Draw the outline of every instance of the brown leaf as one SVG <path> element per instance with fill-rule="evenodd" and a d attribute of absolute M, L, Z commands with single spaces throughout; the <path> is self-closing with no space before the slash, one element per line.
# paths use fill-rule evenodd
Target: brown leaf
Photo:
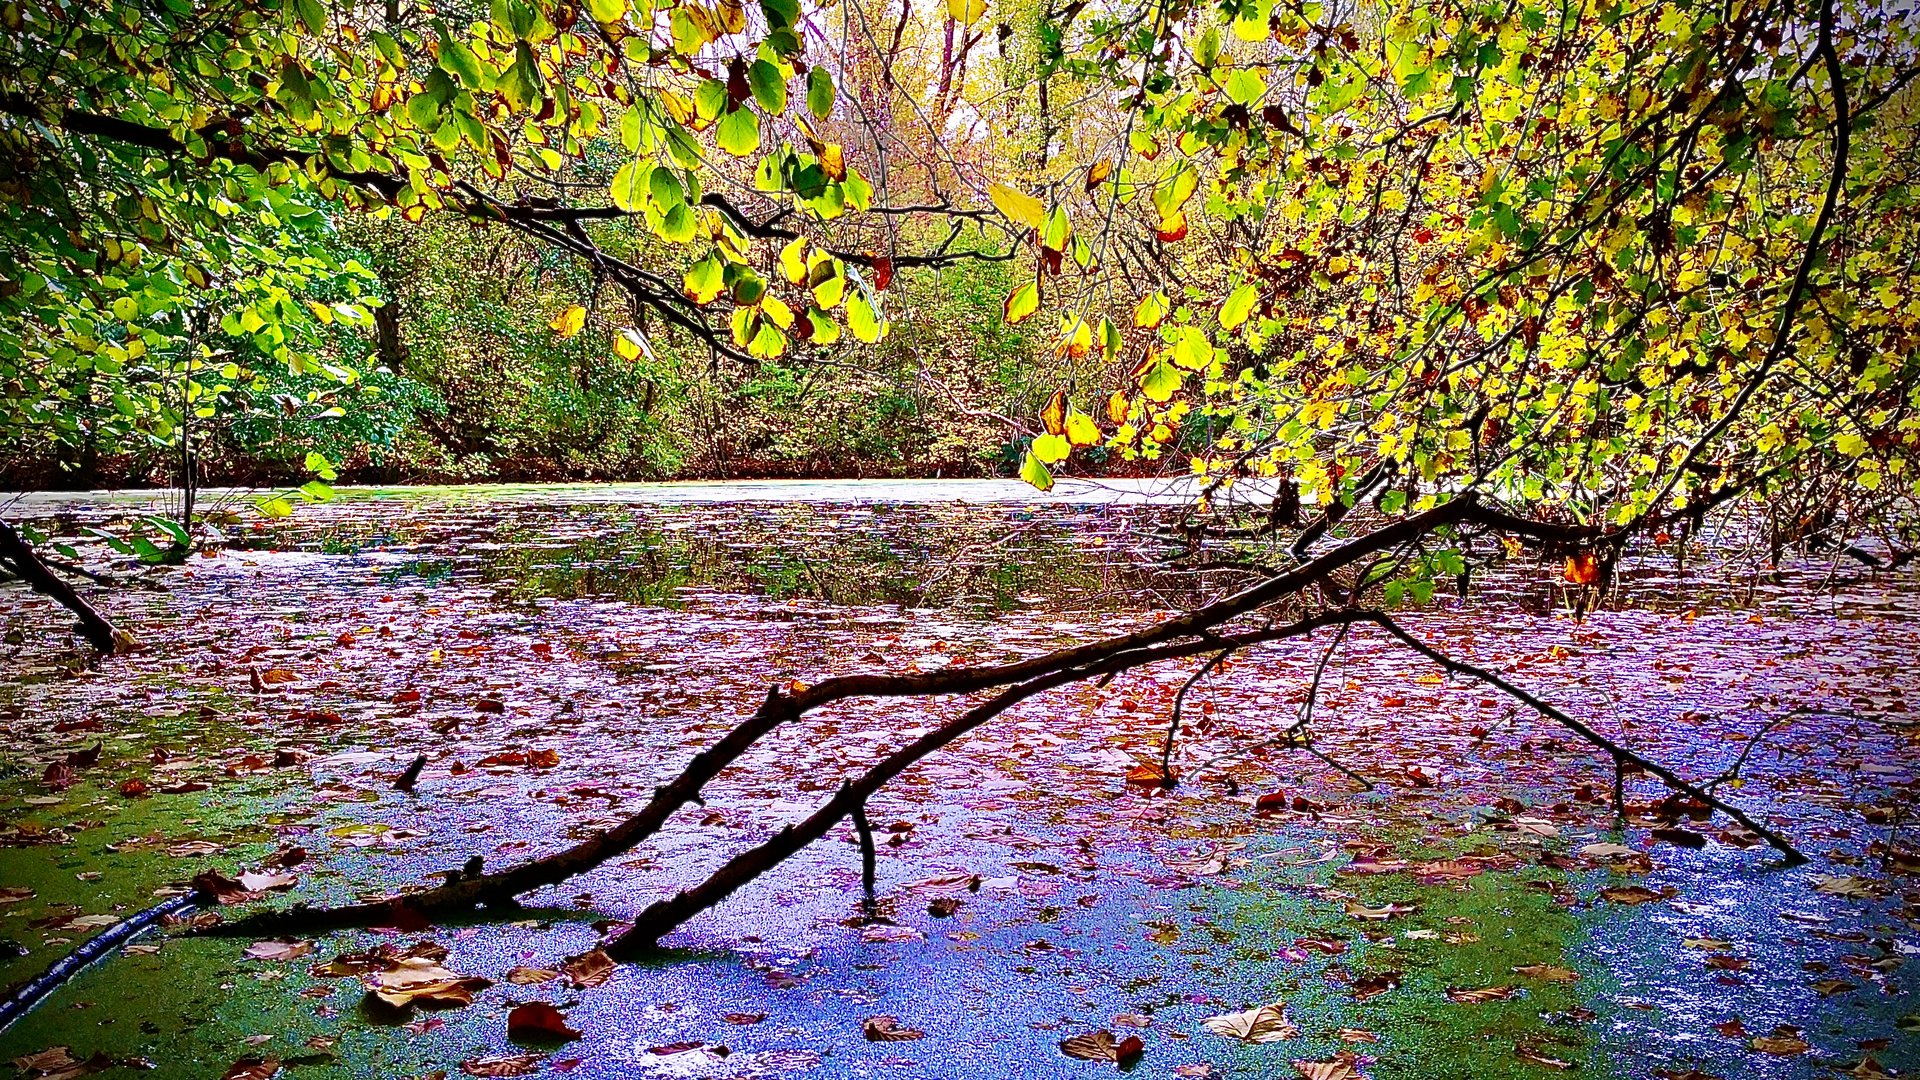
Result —
<path fill-rule="evenodd" d="M 1060 1043 L 1062 1051 L 1071 1057 L 1083 1060 L 1124 1064 L 1140 1056 L 1144 1049 L 1142 1041 L 1136 1036 L 1129 1036 L 1118 1040 L 1110 1030 L 1102 1029 L 1068 1038 Z"/>
<path fill-rule="evenodd" d="M 1752 1048 L 1759 1052 L 1775 1056 L 1787 1057 L 1794 1056 L 1808 1052 L 1812 1048 L 1802 1037 L 1799 1029 L 1785 1025 L 1777 1027 L 1770 1035 L 1755 1037 L 1751 1043 Z"/>
<path fill-rule="evenodd" d="M 721 1018 L 726 1023 L 743 1026 L 753 1025 L 763 1022 L 768 1016 L 764 1013 L 728 1013 Z"/>
<path fill-rule="evenodd" d="M 1337 1057 L 1331 1060 L 1321 1061 L 1295 1061 L 1291 1064 L 1304 1080 L 1355 1080 L 1359 1075 L 1353 1059 L 1342 1057 Z"/>
<path fill-rule="evenodd" d="M 581 1038 L 582 1032 L 567 1025 L 565 1016 L 550 1003 L 535 1001 L 513 1007 L 508 1016 L 508 1038 L 514 1040 L 551 1041 L 566 1041 Z"/>
<path fill-rule="evenodd" d="M 1544 964 L 1534 964 L 1513 967 L 1511 971 L 1525 977 L 1550 982 L 1571 983 L 1577 981 L 1579 977 L 1578 973 L 1570 969 Z"/>
<path fill-rule="evenodd" d="M 1402 976 L 1399 971 L 1383 971 L 1357 978 L 1351 986 L 1356 1001 L 1366 1001 L 1395 989 L 1400 985 Z"/>
<path fill-rule="evenodd" d="M 585 953 L 567 959 L 563 965 L 562 971 L 571 985 L 577 988 L 591 988 L 603 985 L 610 979 L 616 966 L 609 955 L 598 947 Z"/>
<path fill-rule="evenodd" d="M 472 1004 L 474 991 L 486 988 L 492 982 L 484 978 L 460 975 L 439 965 L 437 961 L 421 957 L 402 960 L 389 970 L 375 972 L 365 978 L 369 1000 L 397 1011 L 416 1005 L 429 1008 L 457 1008 Z"/>
<path fill-rule="evenodd" d="M 281 1070 L 281 1064 L 278 1059 L 268 1058 L 243 1057 L 237 1060 L 225 1073 L 222 1080 L 266 1080 L 277 1075 Z"/>
<path fill-rule="evenodd" d="M 1516 1046 L 1515 1055 L 1521 1060 L 1550 1069 L 1561 1071 L 1573 1070 L 1576 1066 L 1573 1062 L 1557 1058 L 1540 1051 L 1524 1046 Z"/>
<path fill-rule="evenodd" d="M 1611 902 L 1632 905 L 1638 905 L 1665 899 L 1669 894 L 1652 890 L 1642 886 L 1635 885 L 1604 888 L 1600 892 L 1601 897 Z"/>
<path fill-rule="evenodd" d="M 875 1016 L 867 1019 L 863 1025 L 863 1034 L 867 1041 L 878 1042 L 912 1041 L 924 1038 L 926 1032 L 900 1025 L 894 1016 Z"/>
<path fill-rule="evenodd" d="M 517 985 L 537 985 L 551 981 L 559 977 L 560 973 L 554 970 L 521 966 L 517 966 L 507 972 L 504 977 L 507 982 Z"/>
<path fill-rule="evenodd" d="M 285 940 L 264 940 L 252 943 L 244 952 L 245 958 L 250 959 L 273 961 L 285 961 L 308 955 L 314 951 L 313 943 L 309 941 Z"/>
<path fill-rule="evenodd" d="M 462 1072 L 475 1077 L 514 1077 L 530 1075 L 539 1071 L 544 1056 L 535 1053 L 481 1058 L 463 1062 L 460 1066 Z"/>
<path fill-rule="evenodd" d="M 1271 1042 L 1298 1037 L 1300 1030 L 1286 1018 L 1282 1004 L 1274 1003 L 1247 1010 L 1208 1018 L 1202 1021 L 1204 1027 L 1212 1033 L 1256 1044 Z"/>
<path fill-rule="evenodd" d="M 69 1046 L 57 1045 L 35 1054 L 17 1057 L 12 1060 L 12 1065 L 21 1072 L 24 1080 L 74 1080 L 112 1067 L 116 1063 L 104 1054 L 96 1054 L 85 1060 L 73 1059 Z"/>
<path fill-rule="evenodd" d="M 1445 993 L 1448 999 L 1456 1003 L 1473 1004 L 1512 999 L 1518 989 L 1511 986 L 1492 986 L 1483 988 L 1448 988 Z"/>

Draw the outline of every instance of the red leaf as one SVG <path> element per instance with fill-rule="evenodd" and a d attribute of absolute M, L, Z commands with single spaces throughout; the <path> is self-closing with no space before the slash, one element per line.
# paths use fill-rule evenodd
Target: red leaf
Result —
<path fill-rule="evenodd" d="M 582 1038 L 582 1032 L 567 1025 L 565 1016 L 549 1003 L 536 1001 L 516 1006 L 510 1012 L 508 1018 L 508 1037 L 514 1040 L 565 1041 Z"/>

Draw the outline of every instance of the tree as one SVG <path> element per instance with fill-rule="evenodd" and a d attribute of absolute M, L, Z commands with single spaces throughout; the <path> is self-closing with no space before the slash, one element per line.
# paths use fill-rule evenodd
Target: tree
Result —
<path fill-rule="evenodd" d="M 1920 307 L 1913 285 L 1915 15 L 1836 0 L 1627 7 L 1604 0 L 1307 5 L 1150 3 L 1054 12 L 1031 57 L 1043 96 L 1024 173 L 982 183 L 987 198 L 892 204 L 831 136 L 843 98 L 805 36 L 817 11 L 764 0 L 760 8 L 499 3 L 471 27 L 298 0 L 282 8 L 224 7 L 166 23 L 113 6 L 64 35 L 45 8 L 22 7 L 51 67 L 44 92 L 0 98 L 28 155 L 72 162 L 109 143 L 148 176 L 253 177 L 408 219 L 443 210 L 505 225 L 579 256 L 662 323 L 742 362 L 886 331 L 884 291 L 894 271 L 1013 254 L 1032 275 L 1005 298 L 1006 321 L 1058 317 L 1057 353 L 1087 363 L 1047 404 L 1021 474 L 1043 488 L 1079 447 L 1152 459 L 1182 457 L 1202 486 L 1188 530 L 1201 557 L 1228 553 L 1237 588 L 1177 618 L 1017 663 L 916 674 L 849 675 L 771 691 L 760 708 L 625 823 L 551 856 L 368 906 L 262 915 L 237 928 L 356 924 L 498 904 L 596 865 L 649 835 L 740 752 L 810 711 L 853 696 L 985 696 L 841 789 L 820 811 L 641 916 L 619 947 L 635 952 L 848 818 L 889 778 L 1025 697 L 1141 664 L 1227 655 L 1329 631 L 1329 651 L 1369 626 L 1456 674 L 1488 683 L 1591 742 L 1614 768 L 1616 806 L 1628 771 L 1644 772 L 1800 861 L 1793 844 L 1716 793 L 1621 744 L 1496 673 L 1443 656 L 1391 614 L 1485 564 L 1529 549 L 1564 562 L 1567 579 L 1597 591 L 1630 545 L 1682 538 L 1708 515 L 1798 500 L 1848 529 L 1911 528 L 1920 369 L 1911 359 Z M 622 222 L 686 253 L 676 278 L 622 253 Z M 1051 104 L 1065 90 L 1107 105 L 1066 120 Z M 58 231 L 48 224 L 26 246 L 55 271 Z M 1312 750 L 1311 708 L 1281 733 L 1286 745 Z M 552 317 L 563 337 L 587 325 L 583 304 Z M 987 11 L 955 0 L 946 16 L 971 28 Z M 930 191 L 961 171 L 946 161 L 924 169 Z"/>

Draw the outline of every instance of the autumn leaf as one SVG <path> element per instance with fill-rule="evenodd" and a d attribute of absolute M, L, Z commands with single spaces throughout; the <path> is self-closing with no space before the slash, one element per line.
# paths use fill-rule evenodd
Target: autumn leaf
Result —
<path fill-rule="evenodd" d="M 550 1003 L 535 1001 L 515 1006 L 508 1014 L 508 1038 L 517 1041 L 569 1041 L 582 1037 L 582 1032 L 567 1025 L 565 1016 Z"/>
<path fill-rule="evenodd" d="M 1058 436 L 1065 433 L 1066 425 L 1067 405 L 1065 388 L 1060 388 L 1052 394 L 1039 414 L 1047 434 Z"/>
<path fill-rule="evenodd" d="M 587 314 L 585 306 L 574 304 L 565 308 L 549 322 L 549 326 L 563 338 L 570 338 L 578 334 L 584 327 Z"/>
<path fill-rule="evenodd" d="M 1039 200 L 1004 183 L 995 183 L 988 188 L 988 195 L 994 206 L 1008 219 L 1027 228 L 1036 230 L 1044 227 L 1046 216 L 1046 205 Z"/>
<path fill-rule="evenodd" d="M 1600 573 L 1600 564 L 1593 552 L 1581 552 L 1567 558 L 1564 570 L 1564 577 L 1571 583 L 1582 586 L 1589 586 L 1598 581 Z"/>
<path fill-rule="evenodd" d="M 1789 1057 L 1807 1053 L 1812 1047 L 1803 1038 L 1800 1029 L 1787 1025 L 1781 1025 L 1768 1035 L 1755 1037 L 1750 1044 L 1755 1051 L 1774 1056 Z"/>
<path fill-rule="evenodd" d="M 460 1070 L 470 1076 L 494 1078 L 527 1076 L 539 1072 L 545 1056 L 537 1054 L 521 1054 L 519 1055 L 493 1056 L 469 1060 L 461 1063 Z"/>
<path fill-rule="evenodd" d="M 1447 999 L 1456 1003 L 1475 1004 L 1511 999 L 1517 992 L 1516 987 L 1502 985 L 1480 988 L 1469 988 L 1451 987 L 1446 990 Z"/>
<path fill-rule="evenodd" d="M 1101 1029 L 1096 1031 L 1071 1037 L 1061 1042 L 1060 1047 L 1067 1056 L 1082 1060 L 1112 1063 L 1124 1066 L 1140 1057 L 1145 1047 L 1139 1037 L 1130 1035 L 1119 1039 L 1109 1030 Z"/>
<path fill-rule="evenodd" d="M 223 1075 L 222 1080 L 269 1080 L 281 1072 L 281 1063 L 277 1058 L 241 1057 Z"/>
<path fill-rule="evenodd" d="M 1534 964 L 1512 967 L 1511 971 L 1524 977 L 1550 982 L 1563 983 L 1572 983 L 1579 979 L 1578 973 L 1570 969 L 1544 964 Z"/>
<path fill-rule="evenodd" d="M 1338 1057 L 1331 1060 L 1309 1060 L 1292 1062 L 1293 1067 L 1304 1080 L 1358 1080 L 1359 1074 L 1352 1058 Z"/>
<path fill-rule="evenodd" d="M 1202 1021 L 1204 1027 L 1212 1033 L 1254 1043 L 1265 1043 L 1298 1037 L 1300 1030 L 1286 1018 L 1283 1005 L 1275 1003 L 1240 1012 L 1211 1017 Z"/>
<path fill-rule="evenodd" d="M 863 1035 L 867 1041 L 880 1042 L 910 1041 L 924 1038 L 926 1032 L 901 1025 L 894 1016 L 874 1016 L 863 1022 Z"/>
<path fill-rule="evenodd" d="M 484 978 L 460 975 L 439 965 L 437 961 L 423 957 L 403 960 L 391 969 L 369 974 L 364 980 L 369 1000 L 392 1010 L 405 1010 L 417 1005 L 428 1008 L 457 1008 L 472 1004 L 474 991 L 486 988 L 492 982 Z"/>
<path fill-rule="evenodd" d="M 309 955 L 314 951 L 313 943 L 308 941 L 286 940 L 266 940 L 251 943 L 243 954 L 247 959 L 274 961 L 283 961 Z"/>
<path fill-rule="evenodd" d="M 561 968 L 569 984 L 577 988 L 591 988 L 603 985 L 610 979 L 615 969 L 614 960 L 599 947 L 584 953 L 567 959 Z"/>

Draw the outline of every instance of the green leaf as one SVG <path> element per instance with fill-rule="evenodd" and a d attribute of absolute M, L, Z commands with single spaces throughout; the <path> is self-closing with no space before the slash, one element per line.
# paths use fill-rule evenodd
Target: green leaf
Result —
<path fill-rule="evenodd" d="M 743 157 L 753 154 L 760 146 L 760 134 L 758 117 L 751 109 L 740 108 L 723 115 L 715 129 L 716 144 L 724 151 L 736 157 Z"/>
<path fill-rule="evenodd" d="M 634 161 L 621 166 L 616 172 L 611 185 L 611 197 L 616 207 L 623 211 L 632 213 L 641 211 L 646 205 L 650 190 L 651 175 L 655 167 L 648 162 Z"/>
<path fill-rule="evenodd" d="M 1247 69 L 1236 69 L 1227 79 L 1225 89 L 1230 100 L 1237 104 L 1244 106 L 1252 105 L 1263 97 L 1267 88 L 1264 80 L 1258 73 Z"/>
<path fill-rule="evenodd" d="M 858 340 L 870 344 L 877 342 L 884 333 L 884 325 L 865 293 L 864 289 L 856 289 L 849 294 L 846 301 L 846 313 L 847 327 Z"/>
<path fill-rule="evenodd" d="M 1066 459 L 1071 454 L 1071 444 L 1064 435 L 1047 433 L 1036 437 L 1031 444 L 1031 456 L 1046 464 L 1054 464 Z"/>
<path fill-rule="evenodd" d="M 835 88 L 832 78 L 822 66 L 815 66 L 808 72 L 807 107 L 816 118 L 824 120 L 830 116 L 835 98 Z"/>
<path fill-rule="evenodd" d="M 1169 400 L 1182 384 L 1184 376 L 1179 369 L 1163 360 L 1155 362 L 1143 376 L 1140 386 L 1142 393 L 1151 401 L 1163 403 Z"/>
<path fill-rule="evenodd" d="M 1034 314 L 1039 308 L 1039 293 L 1035 283 L 1030 281 L 1015 288 L 1004 301 L 1003 312 L 1005 322 L 1009 325 L 1017 324 Z"/>
<path fill-rule="evenodd" d="M 1054 484 L 1053 476 L 1043 463 L 1030 451 L 1025 457 L 1019 473 L 1020 479 L 1042 492 L 1049 491 Z"/>
<path fill-rule="evenodd" d="M 749 85 L 754 99 L 768 115 L 778 116 L 787 109 L 787 91 L 785 77 L 777 66 L 762 59 L 749 66 L 747 74 Z"/>

